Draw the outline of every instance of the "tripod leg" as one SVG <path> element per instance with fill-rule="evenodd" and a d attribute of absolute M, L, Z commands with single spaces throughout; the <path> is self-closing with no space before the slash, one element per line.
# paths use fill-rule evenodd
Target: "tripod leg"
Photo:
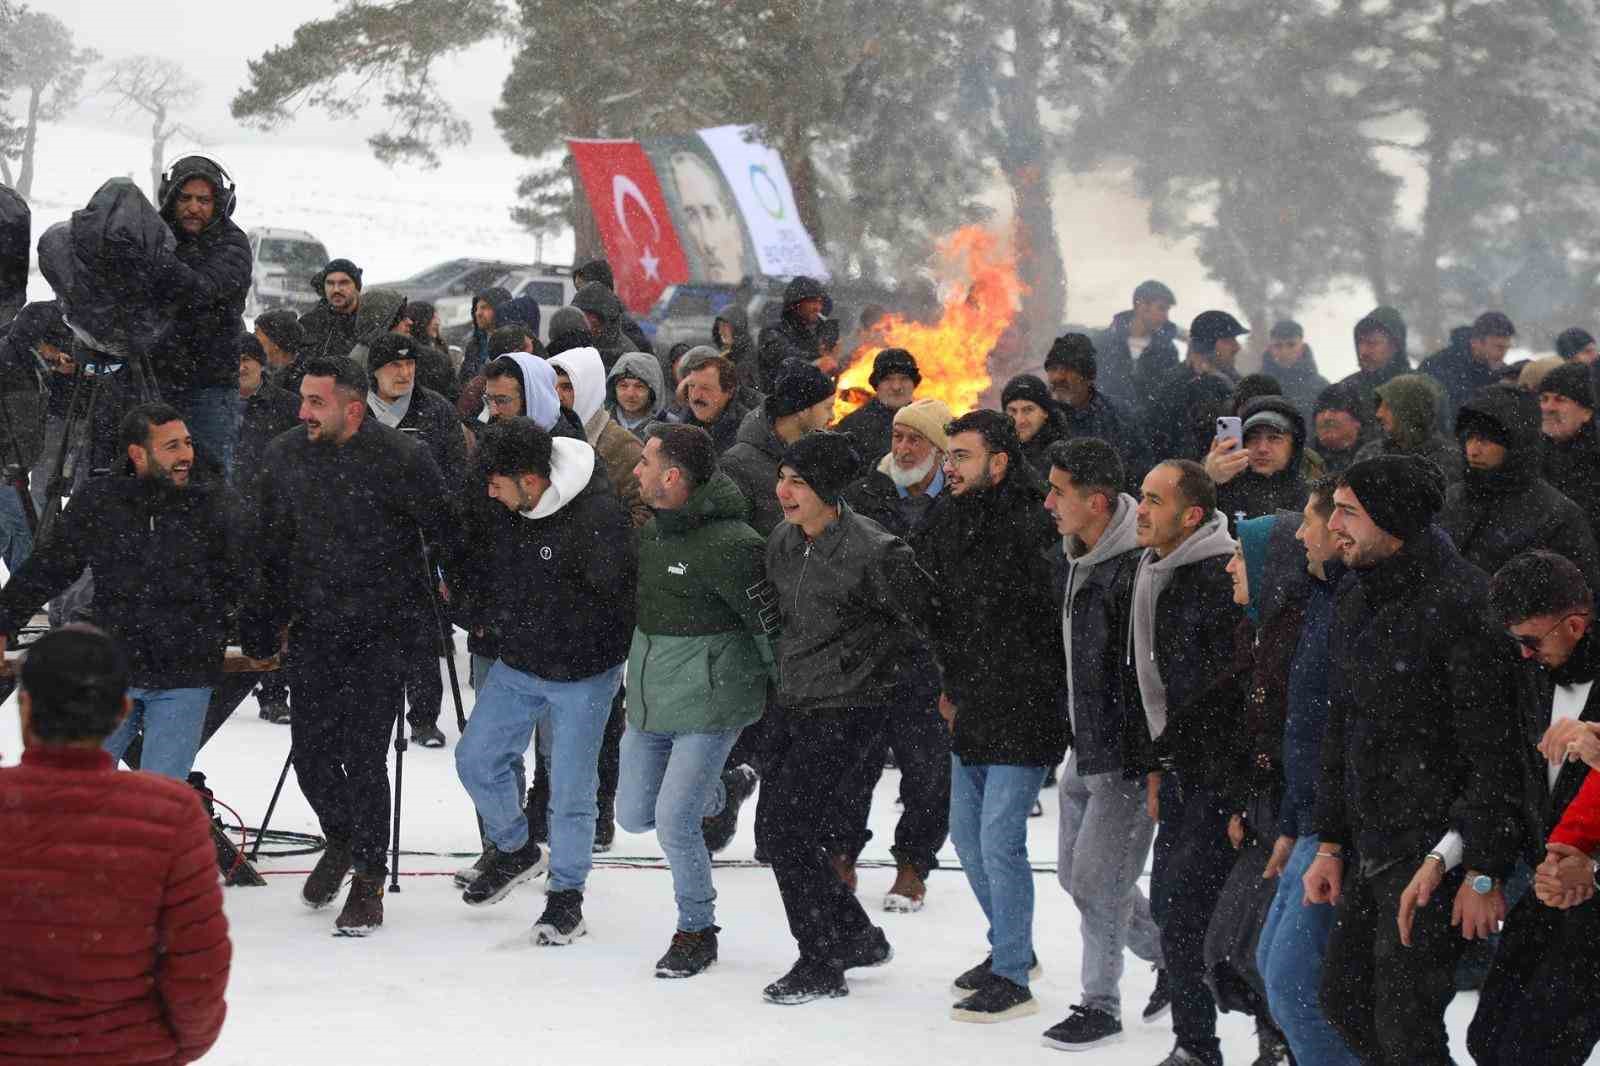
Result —
<path fill-rule="evenodd" d="M 257 860 L 261 843 L 267 832 L 274 811 L 287 777 L 292 760 L 293 748 L 291 744 L 265 814 L 251 849 L 249 860 L 253 863 Z"/>
<path fill-rule="evenodd" d="M 395 781 L 392 826 L 392 851 L 390 892 L 400 892 L 399 873 L 400 839 L 403 778 L 403 758 L 407 745 L 404 710 L 405 706 L 403 698 L 399 704 L 396 720 L 396 729 L 394 745 L 396 755 L 395 762 Z"/>

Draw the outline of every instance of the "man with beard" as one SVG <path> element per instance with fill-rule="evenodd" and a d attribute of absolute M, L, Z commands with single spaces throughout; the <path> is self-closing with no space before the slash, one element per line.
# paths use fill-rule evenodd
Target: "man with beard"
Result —
<path fill-rule="evenodd" d="M 137 734 L 144 735 L 141 769 L 185 781 L 198 749 L 211 690 L 221 679 L 228 605 L 240 592 L 234 500 L 220 478 L 196 479 L 194 446 L 186 425 L 174 407 L 157 403 L 135 407 L 122 422 L 121 441 L 132 474 L 92 478 L 76 492 L 51 536 L 42 542 L 0 593 L 0 650 L 45 602 L 70 586 L 88 566 L 94 568 L 96 618 L 130 655 L 133 710 L 105 741 L 105 749 L 119 759 Z"/>
<path fill-rule="evenodd" d="M 1145 415 L 1154 453 L 1159 458 L 1181 458 L 1196 461 L 1203 460 L 1214 437 L 1216 416 L 1227 413 L 1238 376 L 1233 366 L 1242 347 L 1237 338 L 1249 330 L 1228 312 L 1213 310 L 1198 315 L 1191 325 L 1187 360 L 1164 376 Z"/>
<path fill-rule="evenodd" d="M 1398 454 L 1357 462 L 1340 479 L 1329 524 L 1344 564 L 1356 572 L 1340 591 L 1330 641 L 1329 711 L 1315 817 L 1319 851 L 1303 878 L 1307 904 L 1334 903 L 1338 909 L 1322 973 L 1322 1003 L 1329 1020 L 1362 1062 L 1399 1065 L 1451 1063 L 1444 1011 L 1455 994 L 1454 972 L 1468 940 L 1489 936 L 1506 912 L 1502 885 L 1515 859 L 1516 768 L 1506 754 L 1517 750 L 1509 643 L 1488 622 L 1488 578 L 1462 557 L 1432 521 L 1444 503 L 1444 479 L 1434 463 Z M 1413 873 L 1451 827 L 1463 833 L 1463 862 L 1439 881 L 1434 897 L 1406 927 L 1395 920 Z"/>
<path fill-rule="evenodd" d="M 820 327 L 832 301 L 821 284 L 812 278 L 802 275 L 792 279 L 785 288 L 779 321 L 761 330 L 758 353 L 761 376 L 761 391 L 770 394 L 780 368 L 789 358 L 815 364 L 823 357 L 819 336 Z M 824 373 L 832 368 L 822 365 Z"/>
<path fill-rule="evenodd" d="M 455 530 L 443 479 L 428 449 L 370 415 L 368 372 L 347 358 L 309 360 L 301 387 L 300 418 L 306 433 L 281 435 L 268 447 L 249 511 L 257 530 L 251 541 L 258 571 L 255 589 L 240 618 L 241 643 L 247 655 L 264 659 L 278 652 L 285 627 L 295 670 L 291 743 L 297 779 L 328 843 L 302 890 L 302 901 L 314 910 L 334 901 L 347 873 L 355 871 L 345 906 L 335 922 L 336 936 L 364 936 L 381 926 L 390 794 L 387 766 L 388 741 L 403 710 L 405 663 L 416 634 L 432 626 L 422 549 L 424 540 L 451 555 Z"/>
<path fill-rule="evenodd" d="M 1305 340 L 1303 326 L 1292 320 L 1282 320 L 1274 324 L 1270 332 L 1266 360 L 1261 368 L 1277 381 L 1285 397 L 1305 416 L 1311 413 L 1317 397 L 1330 384 L 1319 374 L 1312 348 Z"/>
<path fill-rule="evenodd" d="M 463 360 L 457 372 L 459 385 L 464 390 L 472 380 L 482 374 L 487 364 L 494 356 L 490 351 L 490 338 L 497 326 L 497 308 L 511 300 L 511 294 L 504 288 L 495 286 L 476 294 L 471 302 L 470 313 L 473 330 L 463 348 Z"/>
<path fill-rule="evenodd" d="M 1327 475 L 1336 476 L 1343 473 L 1356 459 L 1357 454 L 1372 438 L 1372 410 L 1369 402 L 1358 387 L 1344 383 L 1327 386 L 1318 394 L 1312 411 L 1317 454 L 1322 458 Z"/>
<path fill-rule="evenodd" d="M 1028 987 L 1036 965 L 1033 947 L 1033 873 L 1027 856 L 1026 824 L 1048 770 L 1062 761 L 1071 733 L 1059 695 L 1066 676 L 1059 618 L 1051 599 L 1053 569 L 1047 554 L 1057 541 L 1039 482 L 1029 469 L 1011 420 L 1001 412 L 979 409 L 949 423 L 945 473 L 949 489 L 911 544 L 940 592 L 930 636 L 942 683 L 937 708 L 952 732 L 950 831 L 969 884 L 988 922 L 989 957 L 956 978 L 952 1019 L 967 1022 L 996 1022 L 1035 1013 L 1039 1008 Z"/>
<path fill-rule="evenodd" d="M 312 280 L 312 286 L 319 296 L 319 304 L 299 317 L 299 324 L 304 334 L 303 351 L 309 357 L 346 356 L 357 341 L 356 321 L 361 299 L 363 271 L 349 259 L 337 258 L 330 261 Z"/>
<path fill-rule="evenodd" d="M 1099 357 L 1093 342 L 1084 333 L 1069 333 L 1057 338 L 1045 358 L 1044 369 L 1051 396 L 1056 402 L 1064 420 L 1067 439 L 1095 438 L 1113 445 L 1122 459 L 1126 480 L 1125 491 L 1136 492 L 1151 464 L 1148 441 L 1143 428 L 1127 406 L 1107 395 L 1098 384 Z"/>
<path fill-rule="evenodd" d="M 1410 365 L 1406 350 L 1407 326 L 1399 311 L 1391 307 L 1381 305 L 1359 321 L 1354 328 L 1354 341 L 1359 369 L 1342 380 L 1341 384 L 1348 384 L 1358 389 L 1370 407 L 1376 407 L 1376 388 L 1409 371 Z"/>

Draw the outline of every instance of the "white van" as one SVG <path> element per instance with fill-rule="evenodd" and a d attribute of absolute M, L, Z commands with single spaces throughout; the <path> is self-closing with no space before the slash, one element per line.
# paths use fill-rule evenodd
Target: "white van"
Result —
<path fill-rule="evenodd" d="M 287 308 L 302 314 L 316 305 L 321 297 L 312 284 L 314 277 L 328 261 L 328 253 L 324 245 L 308 232 L 290 229 L 260 228 L 248 232 L 253 258 L 253 275 L 244 314 L 251 319 L 268 310 Z"/>

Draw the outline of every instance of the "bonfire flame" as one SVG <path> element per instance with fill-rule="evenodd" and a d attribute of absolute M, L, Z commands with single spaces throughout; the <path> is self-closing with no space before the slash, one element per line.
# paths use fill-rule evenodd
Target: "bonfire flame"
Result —
<path fill-rule="evenodd" d="M 839 376 L 835 415 L 840 418 L 872 399 L 869 380 L 875 355 L 885 348 L 904 348 L 915 358 L 922 378 L 916 396 L 943 400 L 957 417 L 974 408 L 991 383 L 986 360 L 1016 316 L 1024 288 L 1019 279 L 1014 255 L 1007 242 L 977 225 L 962 227 L 938 243 L 940 266 L 953 282 L 938 323 L 927 325 L 892 313 L 879 323 L 869 340 L 852 352 L 850 366 Z"/>

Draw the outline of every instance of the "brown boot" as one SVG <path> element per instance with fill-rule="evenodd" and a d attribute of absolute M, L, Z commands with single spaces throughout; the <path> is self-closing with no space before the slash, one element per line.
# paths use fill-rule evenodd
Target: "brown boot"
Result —
<path fill-rule="evenodd" d="M 925 881 L 916 868 L 905 862 L 899 862 L 896 880 L 884 899 L 883 907 L 886 912 L 909 913 L 920 911 L 924 904 L 926 889 Z"/>
<path fill-rule="evenodd" d="M 854 862 L 844 855 L 835 853 L 830 856 L 830 861 L 834 871 L 838 877 L 849 889 L 854 894 L 857 890 L 858 880 Z"/>
<path fill-rule="evenodd" d="M 384 884 L 382 875 L 371 876 L 358 873 L 353 876 L 344 907 L 336 919 L 335 935 L 346 937 L 364 937 L 380 928 L 383 922 L 383 904 Z"/>

